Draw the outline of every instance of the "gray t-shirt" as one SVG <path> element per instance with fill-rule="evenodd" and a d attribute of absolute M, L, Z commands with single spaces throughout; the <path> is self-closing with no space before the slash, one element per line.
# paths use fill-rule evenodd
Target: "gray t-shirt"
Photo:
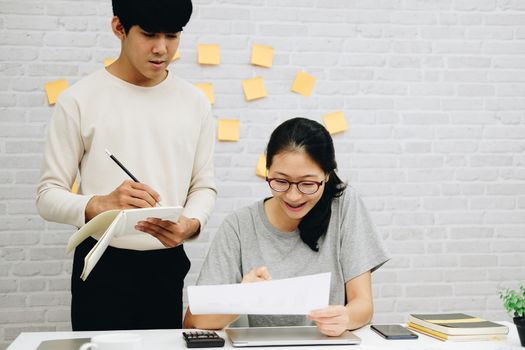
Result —
<path fill-rule="evenodd" d="M 197 281 L 197 285 L 237 284 L 253 267 L 266 266 L 273 280 L 327 272 L 331 272 L 330 305 L 346 305 L 345 283 L 365 272 L 375 270 L 389 259 L 371 221 L 369 214 L 355 190 L 349 186 L 342 196 L 333 200 L 331 218 L 327 233 L 318 240 L 319 252 L 312 251 L 301 239 L 298 230 L 291 232 L 282 232 L 271 225 L 264 211 L 264 200 L 259 201 L 248 207 L 243 208 L 229 215 L 220 226 L 210 248 Z M 311 325 L 310 321 L 304 315 L 248 315 L 249 326 L 254 327 Z"/>

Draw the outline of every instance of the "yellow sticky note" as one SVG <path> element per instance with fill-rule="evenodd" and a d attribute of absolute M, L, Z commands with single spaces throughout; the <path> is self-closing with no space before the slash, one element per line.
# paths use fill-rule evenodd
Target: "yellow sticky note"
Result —
<path fill-rule="evenodd" d="M 213 85 L 212 83 L 196 83 L 198 84 L 193 84 L 202 91 L 203 91 L 206 96 L 207 96 L 210 103 L 213 104 L 214 104 L 215 100 L 214 98 Z"/>
<path fill-rule="evenodd" d="M 206 65 L 216 65 L 220 64 L 220 46 L 215 44 L 202 44 L 198 46 L 198 63 Z"/>
<path fill-rule="evenodd" d="M 251 64 L 264 67 L 271 67 L 273 62 L 273 53 L 274 49 L 270 46 L 260 45 L 253 45 L 251 55 Z"/>
<path fill-rule="evenodd" d="M 292 91 L 305 96 L 310 96 L 311 94 L 316 81 L 316 78 L 304 72 L 299 72 L 296 76 L 292 86 L 291 91 Z"/>
<path fill-rule="evenodd" d="M 49 105 L 51 105 L 55 104 L 58 97 L 60 93 L 61 93 L 68 87 L 68 83 L 67 80 L 57 80 L 47 83 L 46 83 L 44 87 L 47 95 Z"/>
<path fill-rule="evenodd" d="M 243 80 L 242 84 L 246 100 L 250 101 L 261 98 L 267 96 L 267 92 L 265 87 L 263 77 L 257 77 L 251 79 Z"/>
<path fill-rule="evenodd" d="M 238 141 L 240 138 L 240 120 L 230 120 L 222 119 L 218 121 L 218 141 Z"/>
<path fill-rule="evenodd" d="M 256 169 L 256 175 L 261 177 L 264 178 L 266 177 L 266 158 L 264 154 L 262 155 L 260 155 L 258 161 Z"/>
<path fill-rule="evenodd" d="M 171 61 L 173 62 L 174 61 L 180 59 L 181 55 L 179 51 L 177 50 Z"/>
<path fill-rule="evenodd" d="M 75 180 L 71 188 L 71 192 L 77 194 L 78 192 L 78 186 L 79 188 L 77 180 Z"/>
<path fill-rule="evenodd" d="M 110 65 L 117 60 L 114 58 L 107 58 L 105 59 L 104 59 L 103 63 L 105 67 L 109 66 Z"/>
<path fill-rule="evenodd" d="M 339 112 L 330 113 L 323 116 L 324 123 L 326 128 L 330 133 L 331 134 L 342 132 L 348 129 L 347 121 L 346 120 L 343 112 L 339 111 Z"/>

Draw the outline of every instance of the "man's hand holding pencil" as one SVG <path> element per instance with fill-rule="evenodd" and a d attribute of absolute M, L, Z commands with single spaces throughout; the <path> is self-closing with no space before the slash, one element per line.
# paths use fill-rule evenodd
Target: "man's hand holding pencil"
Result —
<path fill-rule="evenodd" d="M 85 212 L 86 222 L 102 212 L 113 209 L 123 209 L 144 208 L 155 207 L 161 200 L 160 195 L 154 190 L 145 184 L 130 180 L 126 180 L 113 191 L 107 195 L 96 195 L 91 198 L 86 207 Z"/>
<path fill-rule="evenodd" d="M 98 195 L 91 198 L 86 207 L 85 212 L 85 218 L 87 222 L 97 215 L 105 211 L 113 209 L 125 209 L 154 207 L 159 205 L 161 199 L 159 194 L 149 186 L 140 182 L 110 151 L 106 149 L 108 156 L 133 180 L 126 180 L 108 195 Z M 165 247 L 174 247 L 184 242 L 184 240 L 201 231 L 199 219 L 189 218 L 181 215 L 177 222 L 172 222 L 168 220 L 162 220 L 158 218 L 150 218 L 146 221 L 138 222 L 135 228 L 140 231 L 150 234 L 159 240 Z"/>
<path fill-rule="evenodd" d="M 87 222 L 97 215 L 105 211 L 113 209 L 122 209 L 145 208 L 154 207 L 159 205 L 161 199 L 159 194 L 148 185 L 140 183 L 138 179 L 107 149 L 105 149 L 106 154 L 133 180 L 126 180 L 108 195 L 100 195 L 92 197 L 86 206 L 85 213 L 85 221 Z"/>

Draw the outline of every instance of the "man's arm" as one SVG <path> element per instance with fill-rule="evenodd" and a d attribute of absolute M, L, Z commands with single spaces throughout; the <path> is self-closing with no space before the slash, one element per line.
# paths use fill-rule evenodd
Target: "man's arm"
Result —
<path fill-rule="evenodd" d="M 80 227 L 100 213 L 112 209 L 142 208 L 155 206 L 160 200 L 159 194 L 148 186 L 144 184 L 134 182 L 130 180 L 124 182 L 109 194 L 91 195 L 84 195 L 72 193 L 70 189 L 76 178 L 79 166 L 85 151 L 83 141 L 81 137 L 78 109 L 73 100 L 68 96 L 64 96 L 56 105 L 49 127 L 44 153 L 44 159 L 41 176 L 37 192 L 36 204 L 39 214 L 46 220 L 72 225 Z"/>
<path fill-rule="evenodd" d="M 80 133 L 78 110 L 70 97 L 66 97 L 64 92 L 59 98 L 49 125 L 44 152 L 44 157 L 41 175 L 37 190 L 36 206 L 40 215 L 47 220 L 81 227 L 85 223 L 84 210 L 92 195 L 80 195 L 72 193 L 70 189 L 76 178 L 81 160 L 84 153 L 84 149 Z"/>
<path fill-rule="evenodd" d="M 183 215 L 188 218 L 198 220 L 198 229 L 193 232 L 186 232 L 187 239 L 194 234 L 200 232 L 200 230 L 206 223 L 214 207 L 217 192 L 214 180 L 214 173 L 213 160 L 215 140 L 215 125 L 213 120 L 210 106 L 207 103 L 207 110 L 201 126 L 192 172 L 192 176 L 189 187 Z"/>

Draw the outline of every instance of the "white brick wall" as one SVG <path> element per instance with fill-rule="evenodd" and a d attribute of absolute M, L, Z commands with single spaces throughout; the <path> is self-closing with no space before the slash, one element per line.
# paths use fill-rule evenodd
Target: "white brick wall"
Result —
<path fill-rule="evenodd" d="M 200 240 L 187 246 L 193 265 L 186 284 L 194 282 L 210 240 L 225 214 L 269 194 L 265 184 L 254 175 L 255 164 L 272 129 L 290 116 L 303 115 L 320 121 L 323 114 L 343 109 L 351 129 L 334 137 L 341 175 L 362 193 L 394 259 L 374 275 L 375 321 L 402 322 L 410 311 L 463 311 L 494 319 L 507 319 L 497 295 L 498 288 L 515 286 L 525 279 L 525 5 L 522 0 L 269 0 L 194 0 L 196 11 L 182 38 L 181 59 L 173 67 L 174 72 L 192 82 L 213 81 L 216 95 L 215 116 L 241 119 L 241 142 L 217 144 L 215 161 L 219 194 L 216 210 Z M 110 0 L 0 0 L 0 325 L 0 349 L 4 348 L 22 331 L 69 330 L 69 279 L 72 259 L 62 251 L 73 228 L 43 221 L 37 214 L 33 205 L 45 130 L 51 112 L 42 89 L 45 82 L 63 77 L 72 82 L 102 66 L 103 59 L 117 55 L 119 44 L 110 31 Z M 244 101 L 240 80 L 257 75 L 265 77 L 269 98 L 249 103 Z M 220 43 L 223 63 L 217 67 L 199 67 L 196 63 L 197 43 Z M 274 67 L 269 70 L 248 65 L 252 42 L 275 47 Z M 288 92 L 296 72 L 303 69 L 318 78 L 312 97 L 304 97 Z"/>

